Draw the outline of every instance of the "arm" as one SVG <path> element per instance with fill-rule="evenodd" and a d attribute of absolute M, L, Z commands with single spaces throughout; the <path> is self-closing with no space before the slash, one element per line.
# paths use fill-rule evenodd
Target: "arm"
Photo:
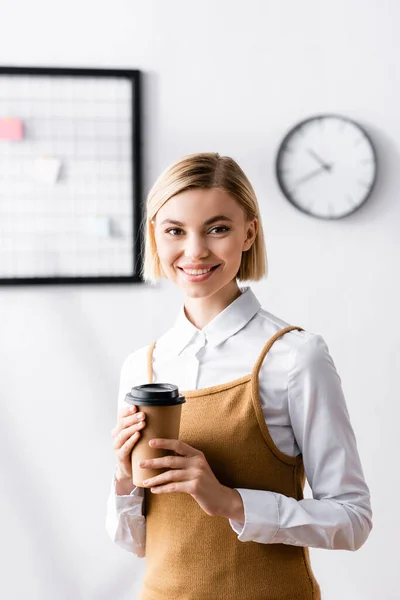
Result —
<path fill-rule="evenodd" d="M 130 480 L 117 481 L 115 471 L 107 503 L 106 522 L 106 529 L 112 541 L 124 549 L 142 558 L 145 554 L 145 537 L 146 533 L 145 518 L 143 511 L 144 490 L 133 486 Z M 121 368 L 118 399 L 119 411 L 124 405 L 125 393 L 135 384 L 133 380 L 133 372 L 137 381 L 146 381 L 141 365 L 146 364 L 142 357 L 143 349 L 128 356 Z"/>
<path fill-rule="evenodd" d="M 139 557 L 145 557 L 145 539 L 146 529 L 145 518 L 142 514 L 142 510 L 144 490 L 135 486 L 129 495 L 118 495 L 116 488 L 117 483 L 114 475 L 107 503 L 106 524 L 106 530 L 113 542 L 122 548 L 137 555 Z"/>
<path fill-rule="evenodd" d="M 238 489 L 243 501 L 245 519 L 244 524 L 230 519 L 230 523 L 240 541 L 254 541 L 262 543 L 282 543 L 301 546 L 334 549 L 357 550 L 364 544 L 372 528 L 372 515 L 369 490 L 366 485 L 354 435 L 338 375 L 323 338 L 316 335 L 305 341 L 292 357 L 288 378 L 288 405 L 292 427 L 303 458 L 306 475 L 314 497 L 298 501 L 277 493 L 256 490 Z"/>

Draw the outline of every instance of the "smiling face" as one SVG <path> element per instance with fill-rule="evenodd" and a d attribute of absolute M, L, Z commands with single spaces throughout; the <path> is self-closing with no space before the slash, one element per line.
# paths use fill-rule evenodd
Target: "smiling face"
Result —
<path fill-rule="evenodd" d="M 155 237 L 157 252 L 163 269 L 167 277 L 181 288 L 185 295 L 192 298 L 204 298 L 228 292 L 230 288 L 237 289 L 236 278 L 241 262 L 243 251 L 247 251 L 254 241 L 257 230 L 257 219 L 247 220 L 243 209 L 238 202 L 222 189 L 216 188 L 206 189 L 197 188 L 184 191 L 170 198 L 159 210 L 154 219 Z"/>

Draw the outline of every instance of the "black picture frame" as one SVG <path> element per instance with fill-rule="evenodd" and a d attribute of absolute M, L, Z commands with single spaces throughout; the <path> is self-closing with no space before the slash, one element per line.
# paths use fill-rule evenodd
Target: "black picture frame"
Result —
<path fill-rule="evenodd" d="M 132 88 L 132 134 L 131 138 L 132 174 L 132 236 L 131 245 L 133 270 L 131 274 L 127 275 L 81 276 L 10 277 L 6 278 L 0 276 L 0 286 L 28 285 L 54 285 L 61 284 L 66 285 L 75 284 L 112 284 L 143 283 L 141 272 L 143 261 L 142 251 L 143 247 L 143 234 L 141 225 L 144 211 L 142 193 L 142 109 L 141 105 L 142 99 L 142 72 L 136 69 L 72 68 L 23 67 L 5 66 L 0 66 L 0 77 L 5 75 L 12 76 L 45 76 L 57 78 L 70 77 L 82 78 L 86 77 L 105 78 L 121 78 L 129 81 Z"/>

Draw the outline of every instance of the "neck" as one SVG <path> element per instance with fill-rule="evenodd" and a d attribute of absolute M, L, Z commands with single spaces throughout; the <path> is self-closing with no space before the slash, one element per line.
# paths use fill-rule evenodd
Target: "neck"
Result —
<path fill-rule="evenodd" d="M 212 296 L 205 298 L 195 298 L 187 297 L 185 300 L 184 307 L 186 316 L 191 323 L 198 329 L 202 329 L 214 318 L 242 294 L 235 278 L 230 284 L 229 284 Z"/>

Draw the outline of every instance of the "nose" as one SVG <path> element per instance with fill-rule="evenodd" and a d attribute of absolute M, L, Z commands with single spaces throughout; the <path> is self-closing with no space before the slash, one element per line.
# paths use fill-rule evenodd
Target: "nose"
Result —
<path fill-rule="evenodd" d="M 209 254 L 209 250 L 207 246 L 207 242 L 206 237 L 202 235 L 193 234 L 187 236 L 186 240 L 185 251 L 184 253 L 187 258 L 194 259 L 204 258 Z"/>

